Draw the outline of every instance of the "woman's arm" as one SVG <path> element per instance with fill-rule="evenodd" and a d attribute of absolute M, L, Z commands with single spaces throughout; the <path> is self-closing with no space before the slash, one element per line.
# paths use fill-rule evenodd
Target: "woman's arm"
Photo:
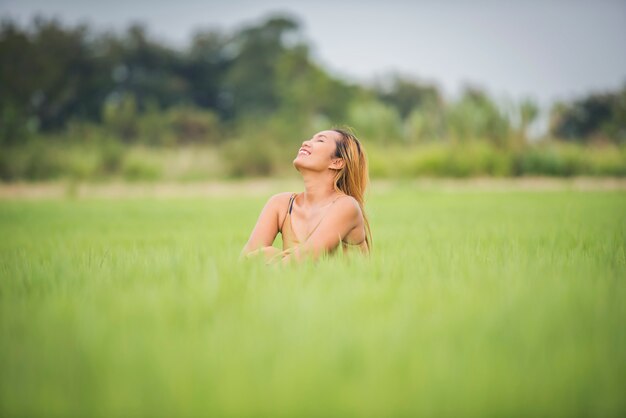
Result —
<path fill-rule="evenodd" d="M 286 205 L 288 197 L 292 194 L 287 192 L 274 195 L 268 199 L 257 220 L 257 222 L 247 242 L 241 252 L 240 259 L 244 257 L 249 258 L 262 253 L 266 256 L 270 256 L 274 255 L 273 251 L 279 252 L 280 250 L 274 248 L 272 245 L 278 232 L 279 226 L 278 220 L 279 214 L 279 209 L 282 205 Z"/>
<path fill-rule="evenodd" d="M 341 198 L 334 205 L 331 212 L 327 214 L 318 227 L 305 242 L 295 247 L 288 249 L 273 257 L 270 262 L 275 263 L 288 264 L 293 261 L 300 261 L 306 258 L 318 259 L 322 254 L 333 251 L 341 242 L 346 235 L 362 222 L 362 214 L 359 206 L 357 202 L 354 198 Z"/>

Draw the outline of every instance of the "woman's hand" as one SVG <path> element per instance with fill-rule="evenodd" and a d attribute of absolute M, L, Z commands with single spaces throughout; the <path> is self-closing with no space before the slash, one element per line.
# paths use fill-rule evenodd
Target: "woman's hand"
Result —
<path fill-rule="evenodd" d="M 281 250 L 272 246 L 265 246 L 267 247 L 262 247 L 256 250 L 243 254 L 241 258 L 245 257 L 246 259 L 250 259 L 255 258 L 259 256 L 263 256 L 266 261 L 270 260 L 275 256 L 281 253 Z"/>
<path fill-rule="evenodd" d="M 280 251 L 276 254 L 269 260 L 268 260 L 266 264 L 271 265 L 269 264 L 276 265 L 280 264 L 285 265 L 290 264 L 296 254 L 299 250 L 298 247 L 293 247 L 287 249 L 283 251 Z"/>

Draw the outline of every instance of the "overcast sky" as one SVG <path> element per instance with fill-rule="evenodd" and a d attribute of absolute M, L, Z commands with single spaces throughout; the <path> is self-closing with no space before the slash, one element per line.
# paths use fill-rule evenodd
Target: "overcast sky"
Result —
<path fill-rule="evenodd" d="M 56 16 L 66 23 L 88 22 L 98 29 L 124 29 L 132 22 L 145 22 L 150 34 L 173 45 L 187 45 L 193 30 L 200 28 L 216 28 L 227 31 L 255 22 L 275 12 L 287 12 L 300 19 L 305 36 L 312 45 L 315 58 L 334 74 L 366 82 L 393 71 L 437 83 L 448 96 L 454 96 L 466 82 L 481 86 L 500 99 L 533 98 L 545 106 L 556 99 L 569 99 L 590 92 L 617 88 L 626 83 L 626 0 L 566 1 L 531 0 L 521 1 L 402 1 L 256 0 L 206 1 L 194 0 L 167 1 L 156 0 L 0 0 L 0 15 L 28 23 L 36 12 L 46 16 Z"/>

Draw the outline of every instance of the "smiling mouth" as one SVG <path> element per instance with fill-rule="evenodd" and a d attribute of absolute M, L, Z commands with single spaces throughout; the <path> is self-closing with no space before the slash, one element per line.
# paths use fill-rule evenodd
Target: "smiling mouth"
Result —
<path fill-rule="evenodd" d="M 310 155 L 310 152 L 308 150 L 301 148 L 298 153 L 298 155 Z"/>

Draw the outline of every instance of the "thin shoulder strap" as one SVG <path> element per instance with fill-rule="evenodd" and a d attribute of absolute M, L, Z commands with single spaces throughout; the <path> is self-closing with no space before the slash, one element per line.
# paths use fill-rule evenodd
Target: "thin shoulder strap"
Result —
<path fill-rule="evenodd" d="M 293 204 L 297 195 L 296 193 L 293 193 L 291 197 L 290 203 L 288 209 L 288 214 L 291 214 L 293 206 Z"/>
<path fill-rule="evenodd" d="M 294 199 L 295 201 L 296 193 L 292 193 L 292 194 L 289 201 L 288 208 L 288 209 L 282 222 L 280 228 L 281 233 L 282 233 L 284 224 L 286 219 L 289 214 L 291 214 L 293 203 Z"/>

